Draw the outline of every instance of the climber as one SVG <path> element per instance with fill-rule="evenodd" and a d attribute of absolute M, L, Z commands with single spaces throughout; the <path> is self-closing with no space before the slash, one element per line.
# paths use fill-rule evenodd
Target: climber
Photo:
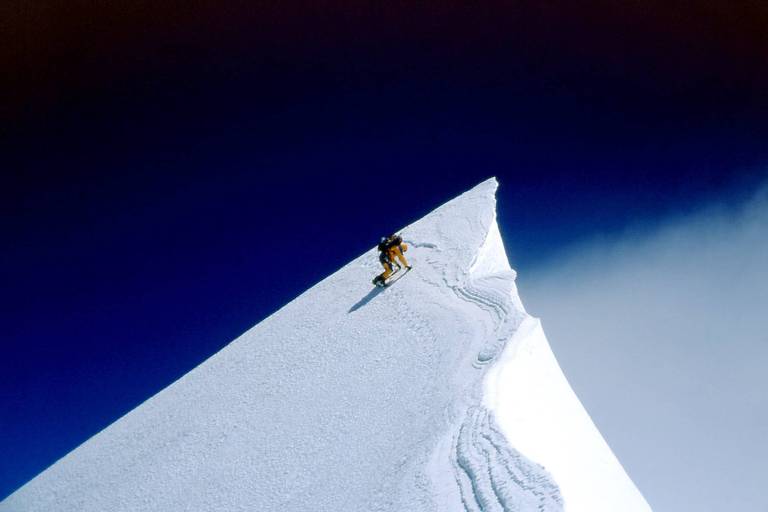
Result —
<path fill-rule="evenodd" d="M 384 269 L 383 273 L 373 279 L 373 283 L 379 286 L 384 286 L 386 279 L 390 277 L 396 270 L 394 270 L 395 265 L 399 271 L 403 266 L 408 270 L 412 269 L 403 253 L 407 250 L 408 246 L 403 241 L 401 236 L 392 234 L 387 237 L 382 237 L 378 247 L 379 253 L 379 260 Z"/>
<path fill-rule="evenodd" d="M 410 271 L 411 268 L 403 253 L 407 251 L 408 247 L 403 241 L 402 237 L 398 235 L 390 235 L 389 237 L 388 252 L 389 260 L 400 268 L 404 267 Z"/>

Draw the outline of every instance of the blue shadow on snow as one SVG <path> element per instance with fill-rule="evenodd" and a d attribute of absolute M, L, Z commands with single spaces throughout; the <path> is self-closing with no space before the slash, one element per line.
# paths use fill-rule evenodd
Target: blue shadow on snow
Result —
<path fill-rule="evenodd" d="M 385 290 L 387 288 L 375 286 L 368 294 L 355 304 L 349 309 L 348 314 L 356 311 L 367 304 L 374 298 Z"/>

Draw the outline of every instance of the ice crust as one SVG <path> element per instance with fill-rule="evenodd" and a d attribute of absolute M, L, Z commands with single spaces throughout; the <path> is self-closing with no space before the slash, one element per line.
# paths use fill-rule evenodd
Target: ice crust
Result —
<path fill-rule="evenodd" d="M 414 269 L 388 289 L 372 288 L 369 281 L 379 270 L 375 248 L 366 252 L 242 335 L 214 356 L 67 455 L 1 503 L 0 512 L 65 511 L 365 511 L 553 511 L 586 512 L 651 510 L 609 449 L 563 376 L 537 320 L 527 315 L 519 298 L 496 220 L 496 179 L 489 179 L 402 230 Z"/>

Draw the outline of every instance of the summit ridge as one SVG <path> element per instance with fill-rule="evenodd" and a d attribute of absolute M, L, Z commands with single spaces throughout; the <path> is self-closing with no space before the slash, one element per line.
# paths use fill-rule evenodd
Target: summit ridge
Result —
<path fill-rule="evenodd" d="M 496 180 L 492 177 L 401 230 L 413 270 L 393 287 L 371 289 L 370 278 L 379 271 L 375 248 L 370 249 L 266 318 L 196 368 L 87 441 L 0 503 L 0 512 L 241 510 L 398 511 L 645 511 L 649 508 L 590 420 L 560 370 L 537 320 L 527 314 L 517 293 L 515 271 L 510 267 L 496 218 Z"/>

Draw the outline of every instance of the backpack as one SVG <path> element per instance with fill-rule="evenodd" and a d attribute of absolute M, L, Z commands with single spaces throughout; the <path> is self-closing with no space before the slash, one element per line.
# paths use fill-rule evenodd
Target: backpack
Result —
<path fill-rule="evenodd" d="M 402 237 L 398 235 L 395 235 L 390 237 L 390 241 L 388 245 L 388 248 L 399 246 L 403 243 L 403 241 Z"/>

